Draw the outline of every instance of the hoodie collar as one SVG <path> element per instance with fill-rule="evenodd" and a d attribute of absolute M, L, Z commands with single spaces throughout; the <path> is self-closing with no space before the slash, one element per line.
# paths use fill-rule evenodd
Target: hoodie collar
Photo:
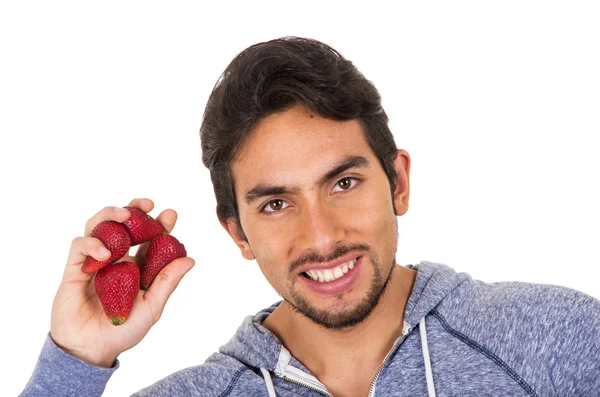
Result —
<path fill-rule="evenodd" d="M 405 309 L 404 320 L 414 328 L 420 321 L 424 317 L 431 311 L 453 290 L 465 281 L 471 279 L 467 273 L 458 273 L 448 266 L 444 264 L 426 261 L 422 261 L 416 265 L 407 265 L 407 267 L 418 271 L 413 288 Z"/>
<path fill-rule="evenodd" d="M 283 347 L 278 338 L 262 325 L 263 321 L 273 312 L 282 301 L 280 301 L 262 310 L 253 316 L 247 316 L 230 341 L 219 349 L 220 353 L 228 355 L 248 366 L 259 368 L 265 368 L 271 371 L 275 371 Z M 412 269 L 417 270 L 417 276 L 404 312 L 404 321 L 414 328 L 419 322 L 424 317 L 432 310 L 457 286 L 470 277 L 465 273 L 457 273 L 446 265 L 439 263 L 422 261 L 416 265 L 406 265 Z M 289 364 L 308 373 L 309 371 L 298 361 L 292 356 Z"/>
<path fill-rule="evenodd" d="M 229 342 L 219 348 L 219 352 L 233 357 L 247 366 L 258 368 L 265 368 L 272 371 L 275 369 L 282 346 L 282 344 L 274 334 L 261 324 L 275 309 L 282 301 L 280 301 L 262 310 L 253 316 L 247 316 Z"/>

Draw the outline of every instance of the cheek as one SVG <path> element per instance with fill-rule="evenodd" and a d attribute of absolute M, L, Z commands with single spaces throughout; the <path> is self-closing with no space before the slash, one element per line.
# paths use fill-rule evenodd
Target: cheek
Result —
<path fill-rule="evenodd" d="M 293 216 L 286 216 L 282 217 L 277 215 L 270 217 L 266 216 L 253 219 L 252 226 L 248 237 L 254 254 L 259 264 L 264 264 L 265 270 L 273 274 L 286 272 L 291 262 L 298 254 L 295 250 L 298 246 L 297 242 L 298 234 L 301 230 L 301 219 Z"/>
<path fill-rule="evenodd" d="M 252 233 L 252 239 L 248 238 L 257 263 L 261 271 L 265 277 L 274 288 L 280 286 L 285 277 L 289 260 L 286 260 L 286 248 L 290 245 L 281 239 L 287 234 L 284 231 L 278 232 L 271 229 L 263 228 L 257 228 L 257 233 Z"/>
<path fill-rule="evenodd" d="M 366 231 L 370 233 L 377 234 L 388 233 L 394 229 L 396 216 L 394 214 L 389 189 L 365 189 L 362 195 L 357 195 L 355 200 L 351 203 L 351 214 L 352 224 L 357 226 L 359 230 Z"/>
<path fill-rule="evenodd" d="M 265 263 L 277 262 L 281 263 L 289 253 L 289 249 L 293 246 L 293 233 L 288 222 L 255 222 L 253 229 L 251 233 L 252 239 L 248 238 L 254 253 L 258 261 L 259 257 Z"/>
<path fill-rule="evenodd" d="M 358 241 L 362 240 L 372 246 L 380 262 L 384 264 L 393 262 L 397 248 L 398 231 L 397 226 L 397 218 L 393 210 L 390 190 L 382 188 L 380 189 L 372 189 L 368 193 L 357 199 L 352 208 L 353 218 L 351 225 L 352 230 L 357 234 L 356 237 Z M 352 233 L 348 236 L 352 239 Z"/>
<path fill-rule="evenodd" d="M 256 262 L 263 275 L 270 285 L 274 289 L 281 294 L 284 289 L 286 285 L 284 274 L 281 270 L 282 269 L 281 262 L 278 262 L 276 258 L 271 255 L 273 254 L 263 254 L 261 255 L 256 255 Z"/>

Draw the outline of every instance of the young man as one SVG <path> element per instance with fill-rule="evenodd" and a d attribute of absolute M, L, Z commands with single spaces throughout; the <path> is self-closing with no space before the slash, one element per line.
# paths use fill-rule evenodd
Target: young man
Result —
<path fill-rule="evenodd" d="M 201 366 L 184 369 L 140 391 L 136 396 L 450 396 L 600 396 L 600 302 L 585 294 L 563 287 L 513 282 L 485 284 L 438 262 L 404 266 L 395 263 L 397 244 L 397 218 L 408 211 L 410 155 L 396 147 L 376 88 L 336 51 L 322 43 L 308 39 L 286 38 L 252 46 L 235 58 L 218 81 L 208 101 L 201 129 L 203 161 L 210 170 L 218 205 L 217 216 L 246 259 L 255 259 L 268 281 L 284 300 L 246 319 L 231 340 Z M 140 292 L 129 320 L 117 328 L 108 322 L 90 286 L 92 278 L 79 270 L 86 255 L 102 258 L 98 251 L 102 244 L 88 234 L 102 220 L 124 221 L 130 214 L 108 206 L 88 221 L 85 236 L 75 239 L 53 308 L 51 329 L 35 370 L 22 395 L 99 396 L 118 365 L 118 354 L 136 345 L 158 319 L 168 297 L 194 262 L 189 257 L 173 261 L 146 293 Z M 173 227 L 177 214 L 168 209 L 157 217 L 168 233 Z M 139 199 L 129 204 L 148 212 L 154 205 L 149 199 Z"/>

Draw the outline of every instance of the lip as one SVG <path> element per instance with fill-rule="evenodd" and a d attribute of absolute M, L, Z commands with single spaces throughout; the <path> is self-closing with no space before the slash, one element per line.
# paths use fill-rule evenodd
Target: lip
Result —
<path fill-rule="evenodd" d="M 299 281 L 307 286 L 315 292 L 319 294 L 327 295 L 340 294 L 349 290 L 357 283 L 361 275 L 364 256 L 360 256 L 353 267 L 345 274 L 340 278 L 333 281 L 321 283 L 298 274 Z M 350 259 L 355 258 L 351 256 Z"/>
<path fill-rule="evenodd" d="M 304 266 L 299 270 L 298 275 L 300 275 L 305 272 L 311 270 L 319 269 L 321 270 L 330 269 L 338 266 L 353 259 L 357 258 L 361 256 L 361 254 L 356 252 L 352 252 L 339 258 L 333 261 L 324 263 L 312 263 Z"/>

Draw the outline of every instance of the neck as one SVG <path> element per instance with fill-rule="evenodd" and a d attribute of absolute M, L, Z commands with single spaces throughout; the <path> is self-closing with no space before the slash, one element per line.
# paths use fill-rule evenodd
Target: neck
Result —
<path fill-rule="evenodd" d="M 355 326 L 342 330 L 330 330 L 316 324 L 291 308 L 287 302 L 283 302 L 262 324 L 276 335 L 289 351 L 319 379 L 329 378 L 342 371 L 351 371 L 359 366 L 362 371 L 376 371 L 402 331 L 405 307 L 413 287 L 417 272 L 402 266 L 394 265 L 391 278 L 378 304 L 365 320 Z"/>

